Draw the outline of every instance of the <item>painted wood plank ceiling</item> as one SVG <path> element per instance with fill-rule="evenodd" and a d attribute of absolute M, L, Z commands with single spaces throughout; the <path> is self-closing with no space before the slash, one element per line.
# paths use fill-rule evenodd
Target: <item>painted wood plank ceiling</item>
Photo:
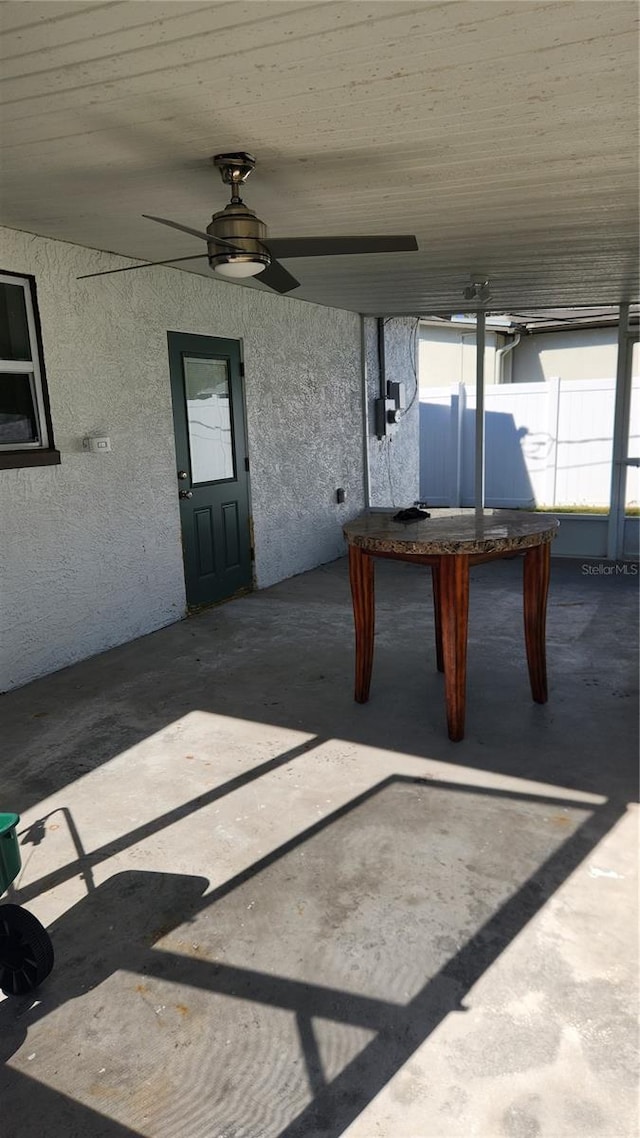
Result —
<path fill-rule="evenodd" d="M 461 310 L 463 289 L 472 278 L 490 278 L 493 309 L 612 304 L 638 294 L 638 9 L 635 2 L 455 0 L 444 2 L 235 2 L 34 2 L 0 5 L 0 220 L 4 225 L 126 256 L 154 260 L 203 251 L 198 239 L 143 221 L 141 213 L 159 214 L 201 229 L 228 198 L 209 157 L 217 151 L 250 150 L 259 160 L 244 197 L 276 236 L 375 233 L 416 233 L 420 253 L 308 259 L 286 262 L 302 283 L 294 297 L 366 312 L 390 314 Z M 96 253 L 95 269 L 115 267 L 117 261 Z M 205 259 L 175 271 L 210 272 Z"/>

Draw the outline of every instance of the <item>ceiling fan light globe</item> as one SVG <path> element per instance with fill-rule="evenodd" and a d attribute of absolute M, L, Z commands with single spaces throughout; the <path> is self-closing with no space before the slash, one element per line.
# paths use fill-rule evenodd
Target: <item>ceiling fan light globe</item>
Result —
<path fill-rule="evenodd" d="M 230 279 L 240 279 L 255 276 L 264 270 L 266 266 L 263 261 L 244 260 L 230 260 L 232 259 L 216 263 L 213 267 L 215 272 L 221 276 Z"/>

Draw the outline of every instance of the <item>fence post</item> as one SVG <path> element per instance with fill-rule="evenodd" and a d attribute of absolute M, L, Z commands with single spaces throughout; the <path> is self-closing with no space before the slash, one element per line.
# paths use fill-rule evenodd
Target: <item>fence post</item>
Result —
<path fill-rule="evenodd" d="M 547 393 L 547 428 L 550 444 L 547 464 L 545 494 L 547 501 L 543 504 L 553 507 L 556 503 L 557 480 L 558 442 L 561 378 L 556 376 L 549 378 Z"/>
<path fill-rule="evenodd" d="M 450 502 L 451 506 L 458 507 L 462 505 L 463 476 L 464 472 L 463 463 L 464 459 L 463 432 L 464 413 L 466 408 L 466 389 L 463 382 L 459 382 L 457 387 L 452 387 L 450 399 L 450 455 L 451 467 Z"/>

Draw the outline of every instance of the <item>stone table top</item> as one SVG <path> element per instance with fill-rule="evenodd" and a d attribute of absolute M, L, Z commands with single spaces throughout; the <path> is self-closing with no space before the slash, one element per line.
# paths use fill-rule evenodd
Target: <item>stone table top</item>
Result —
<path fill-rule="evenodd" d="M 559 525 L 558 519 L 547 515 L 521 510 L 460 508 L 429 508 L 430 518 L 410 523 L 394 521 L 394 515 L 399 511 L 395 509 L 370 509 L 342 527 L 348 543 L 370 552 L 432 555 L 453 554 L 477 554 L 515 551 L 551 541 L 556 535 Z"/>

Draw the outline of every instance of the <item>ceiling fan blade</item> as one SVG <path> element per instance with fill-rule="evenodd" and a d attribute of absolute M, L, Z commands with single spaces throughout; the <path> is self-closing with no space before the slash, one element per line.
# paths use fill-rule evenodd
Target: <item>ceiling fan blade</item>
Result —
<path fill-rule="evenodd" d="M 268 287 L 281 294 L 287 293 L 300 286 L 300 282 L 295 278 L 280 264 L 273 259 L 270 264 L 259 274 L 254 278 L 258 281 L 267 285 Z"/>
<path fill-rule="evenodd" d="M 199 259 L 208 259 L 208 254 L 198 254 L 186 257 L 178 257 L 167 260 L 146 263 L 93 273 L 80 275 L 75 279 L 86 279 L 99 276 L 132 271 L 154 266 L 171 265 L 175 263 Z"/>
<path fill-rule="evenodd" d="M 247 251 L 240 247 L 213 236 L 204 231 L 198 230 L 170 220 L 150 215 L 141 215 L 146 218 L 200 238 L 208 242 L 214 242 L 222 247 L 230 249 L 236 252 L 242 253 Z"/>
<path fill-rule="evenodd" d="M 301 237 L 268 239 L 266 243 L 273 256 L 284 259 L 291 257 L 304 257 L 418 251 L 418 245 L 415 236 L 407 235 L 394 235 L 390 236 L 362 236 L 344 237 L 340 236 L 318 237 Z"/>

